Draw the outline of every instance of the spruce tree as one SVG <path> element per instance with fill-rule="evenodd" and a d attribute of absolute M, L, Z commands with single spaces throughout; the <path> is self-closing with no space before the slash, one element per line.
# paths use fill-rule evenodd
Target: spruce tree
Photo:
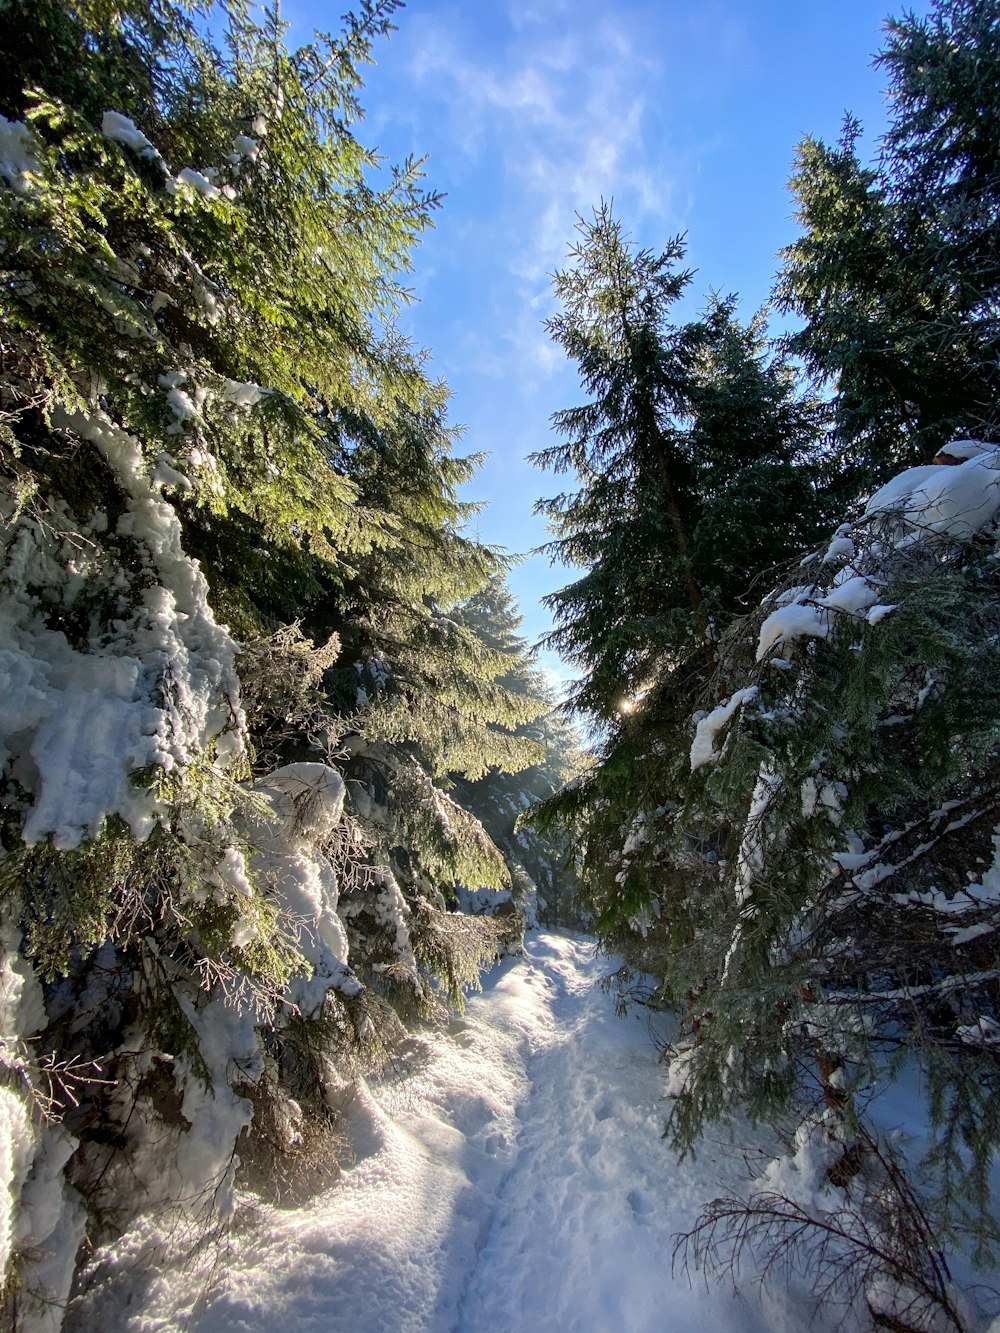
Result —
<path fill-rule="evenodd" d="M 989 325 L 1000 280 L 996 205 L 1000 188 L 1000 98 L 996 74 L 1000 66 L 1000 9 L 994 0 L 938 0 L 924 18 L 910 13 L 886 22 L 887 40 L 876 64 L 888 74 L 893 114 L 882 153 L 893 193 L 902 203 L 931 217 L 937 242 L 944 247 L 950 281 L 956 285 L 956 301 L 978 338 L 992 338 Z"/>
<path fill-rule="evenodd" d="M 461 995 L 501 944 L 504 928 L 445 910 L 458 883 L 508 883 L 505 857 L 444 787 L 491 764 L 525 765 L 539 753 L 516 729 L 545 706 L 503 685 L 510 661 L 452 614 L 502 568 L 502 559 L 461 532 L 468 510 L 456 493 L 476 462 L 454 457 L 446 394 L 394 328 L 412 248 L 436 207 L 413 162 L 386 171 L 358 138 L 360 67 L 390 27 L 396 0 L 365 3 L 340 34 L 290 52 L 273 14 L 258 25 L 242 6 L 210 11 L 169 4 L 38 4 L 0 7 L 5 79 L 0 95 L 0 621 L 0 986 L 7 997 L 3 1037 L 16 1079 L 0 1096 L 22 1150 L 16 1192 L 32 1162 L 63 1180 L 61 1218 L 24 1200 L 14 1259 L 8 1214 L 0 1218 L 0 1269 L 17 1268 L 10 1299 L 64 1302 L 84 1226 L 95 1242 L 127 1224 L 142 1206 L 230 1204 L 238 1170 L 332 1146 L 330 1086 L 384 1055 L 401 1028 L 385 1000 L 429 1014 Z M 67 1262 L 47 1263 L 50 1242 Z M 255 1177 L 273 1193 L 273 1170 Z"/>
<path fill-rule="evenodd" d="M 792 183 L 804 235 L 786 249 L 777 294 L 780 307 L 806 321 L 789 343 L 819 379 L 836 385 L 837 437 L 847 465 L 845 499 L 853 499 L 903 465 L 928 461 L 956 433 L 996 439 L 998 274 L 996 221 L 1000 170 L 996 139 L 1000 12 L 991 0 L 936 0 L 927 19 L 888 20 L 886 46 L 876 62 L 889 76 L 890 123 L 874 165 L 865 167 L 859 157 L 860 124 L 849 116 L 840 143 L 833 147 L 811 137 L 800 144 Z"/>
<path fill-rule="evenodd" d="M 600 729 L 599 762 L 582 782 L 557 795 L 532 816 L 543 828 L 558 820 L 575 829 L 583 850 L 587 890 L 600 938 L 646 970 L 662 971 L 662 951 L 683 924 L 687 892 L 682 850 L 672 846 L 671 828 L 684 799 L 685 777 L 680 763 L 689 719 L 716 661 L 718 635 L 736 612 L 754 578 L 791 553 L 811 529 L 822 422 L 820 405 L 800 397 L 788 362 L 768 350 L 760 320 L 744 329 L 735 317 L 733 301 L 713 298 L 701 319 L 677 326 L 669 318 L 691 275 L 677 268 L 684 250 L 677 240 L 659 255 L 633 247 L 606 205 L 580 227 L 582 241 L 570 252 L 575 266 L 555 279 L 565 310 L 551 321 L 551 334 L 578 363 L 589 403 L 557 414 L 553 425 L 567 438 L 537 455 L 536 462 L 572 477 L 572 489 L 540 504 L 556 535 L 548 550 L 585 572 L 548 599 L 557 625 L 549 641 L 582 671 L 570 703 Z"/>
<path fill-rule="evenodd" d="M 555 275 L 555 290 L 564 310 L 548 323 L 551 336 L 579 366 L 582 384 L 592 401 L 556 414 L 553 425 L 565 439 L 533 456 L 533 462 L 571 479 L 570 491 L 538 504 L 555 534 L 549 553 L 586 571 L 580 580 L 548 597 L 557 627 L 547 642 L 582 671 L 572 704 L 602 720 L 614 718 L 621 702 L 641 692 L 661 654 L 704 650 L 708 636 L 708 608 L 691 559 L 693 468 L 683 444 L 680 420 L 688 399 L 702 330 L 697 326 L 673 327 L 667 314 L 686 288 L 691 276 L 676 267 L 684 252 L 678 239 L 658 255 L 633 247 L 607 205 L 601 205 L 590 222 L 579 222 L 580 241 L 570 251 L 573 267 Z"/>
<path fill-rule="evenodd" d="M 519 628 L 522 620 L 510 591 L 500 579 L 496 580 L 460 608 L 459 617 L 491 649 L 505 654 L 509 667 L 503 678 L 504 687 L 541 705 L 541 712 L 516 728 L 515 736 L 537 747 L 538 759 L 515 773 L 495 764 L 478 780 L 458 779 L 455 791 L 456 799 L 477 816 L 505 857 L 515 882 L 515 897 L 526 896 L 528 916 L 554 925 L 574 925 L 580 918 L 580 885 L 571 860 L 570 844 L 565 834 L 551 829 L 544 834 L 533 827 L 528 816 L 533 806 L 580 776 L 588 763 L 575 728 L 559 707 L 552 688 L 547 685 Z"/>
<path fill-rule="evenodd" d="M 862 1099 L 913 1062 L 920 1071 L 934 1133 L 925 1182 L 939 1235 L 971 1227 L 980 1241 L 996 1240 L 988 1175 L 1000 1138 L 994 1044 L 998 1026 L 996 983 L 998 772 L 1000 710 L 996 666 L 994 559 L 1000 494 L 997 450 L 968 442 L 951 446 L 963 461 L 905 472 L 872 498 L 863 516 L 843 526 L 723 639 L 715 708 L 696 719 L 687 805 L 681 824 L 702 891 L 687 934 L 669 957 L 670 989 L 693 996 L 689 1017 L 690 1048 L 678 1067 L 671 1130 L 676 1144 L 690 1148 L 711 1119 L 745 1112 L 768 1120 L 790 1111 L 802 1117 L 818 1097 L 844 1126 L 840 1140 L 849 1145 Z"/>

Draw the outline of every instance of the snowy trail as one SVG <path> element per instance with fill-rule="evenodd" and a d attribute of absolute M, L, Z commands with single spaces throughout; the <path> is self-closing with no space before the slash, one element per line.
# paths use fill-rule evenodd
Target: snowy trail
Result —
<path fill-rule="evenodd" d="M 446 1035 L 416 1040 L 403 1070 L 355 1098 L 350 1125 L 355 1161 L 335 1186 L 300 1208 L 269 1211 L 257 1235 L 232 1241 L 207 1278 L 190 1269 L 147 1274 L 127 1303 L 122 1283 L 108 1283 L 73 1329 L 121 1328 L 136 1333 L 181 1329 L 212 1333 L 545 1333 L 790 1333 L 823 1327 L 785 1297 L 762 1306 L 751 1283 L 744 1301 L 726 1284 L 707 1287 L 670 1274 L 674 1233 L 690 1226 L 703 1203 L 746 1175 L 742 1160 L 709 1150 L 699 1162 L 678 1164 L 660 1137 L 665 1116 L 662 1073 L 643 1018 L 618 1019 L 597 982 L 607 966 L 584 938 L 546 933 L 530 937 L 525 958 L 502 963 Z"/>
<path fill-rule="evenodd" d="M 769 1302 L 765 1323 L 755 1292 L 749 1303 L 737 1300 L 728 1288 L 708 1290 L 670 1272 L 675 1233 L 690 1226 L 706 1199 L 721 1191 L 725 1164 L 679 1164 L 661 1138 L 667 1108 L 663 1099 L 664 1074 L 651 1043 L 644 1014 L 619 1021 L 610 998 L 597 984 L 608 965 L 586 940 L 544 935 L 529 944 L 527 965 L 498 981 L 493 993 L 516 992 L 524 985 L 543 991 L 545 1020 L 529 1036 L 530 1096 L 518 1111 L 523 1127 L 517 1161 L 501 1186 L 491 1229 L 469 1281 L 459 1314 L 457 1333 L 478 1333 L 495 1328 L 516 1331 L 559 1329 L 582 1333 L 624 1329 L 631 1333 L 710 1333 L 807 1327 L 803 1309 L 792 1323 Z M 743 1163 L 737 1159 L 730 1174 L 734 1182 L 746 1179 Z"/>
<path fill-rule="evenodd" d="M 530 1039 L 530 1099 L 519 1109 L 523 1127 L 518 1158 L 501 1189 L 491 1230 L 468 1284 L 458 1323 L 459 1333 L 477 1333 L 484 1329 L 661 1330 L 667 1328 L 714 1331 L 733 1323 L 732 1299 L 671 1281 L 672 1233 L 690 1223 L 705 1197 L 703 1173 L 679 1167 L 660 1139 L 664 1120 L 663 1079 L 643 1019 L 616 1020 L 611 999 L 594 984 L 603 966 L 588 942 L 548 937 L 530 947 L 534 965 L 511 973 L 496 985 L 499 992 L 533 984 L 544 989 L 547 1022 Z"/>

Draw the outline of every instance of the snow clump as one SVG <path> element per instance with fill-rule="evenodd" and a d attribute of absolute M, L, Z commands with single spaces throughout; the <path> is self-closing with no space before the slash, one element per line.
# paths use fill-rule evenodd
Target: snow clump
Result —
<path fill-rule="evenodd" d="M 208 199 L 214 200 L 222 198 L 222 191 L 211 181 L 206 173 L 186 166 L 180 170 L 174 179 L 175 192 L 182 193 L 193 191 Z"/>
<path fill-rule="evenodd" d="M 860 534 L 876 537 L 866 558 L 877 567 L 886 554 L 883 532 L 891 524 L 891 541 L 898 550 L 930 538 L 947 538 L 963 542 L 994 526 L 1000 513 L 1000 446 L 980 441 L 955 441 L 937 456 L 943 461 L 905 470 L 876 491 L 868 501 L 861 519 L 850 527 L 839 528 L 822 558 L 822 564 L 854 559 L 856 565 L 846 564 L 836 573 L 831 590 L 821 596 L 816 588 L 795 588 L 761 625 L 756 659 L 761 662 L 776 644 L 787 644 L 801 637 L 827 638 L 832 627 L 830 611 L 864 618 L 874 627 L 897 607 L 879 604 L 882 581 L 872 568 L 866 573 L 856 567 L 864 562 L 856 552 Z"/>
<path fill-rule="evenodd" d="M 758 695 L 757 686 L 749 686 L 734 693 L 727 701 L 719 705 L 697 723 L 696 731 L 690 754 L 690 764 L 692 772 L 705 764 L 717 762 L 721 752 L 716 748 L 716 739 L 720 731 L 743 704 L 753 701 Z"/>
<path fill-rule="evenodd" d="M 260 147 L 257 140 L 245 134 L 237 134 L 233 141 L 234 154 L 239 158 L 244 158 L 250 161 L 255 161 L 259 155 Z"/>
<path fill-rule="evenodd" d="M 33 151 L 33 138 L 30 130 L 24 122 L 8 120 L 0 114 L 0 174 L 17 194 L 26 194 L 30 187 L 29 176 L 39 170 L 39 165 Z"/>
<path fill-rule="evenodd" d="M 947 536 L 960 540 L 967 540 L 994 522 L 1000 509 L 1000 447 L 980 441 L 958 441 L 948 446 L 944 454 L 961 462 L 932 464 L 905 470 L 875 492 L 866 505 L 865 518 L 894 514 L 920 532 Z"/>
<path fill-rule="evenodd" d="M 142 157 L 159 159 L 161 155 L 143 132 L 139 130 L 131 119 L 120 113 L 108 109 L 103 115 L 101 127 L 102 134 L 111 141 L 118 142 L 138 153 Z"/>
<path fill-rule="evenodd" d="M 242 382 L 226 378 L 224 384 L 223 398 L 228 402 L 240 408 L 249 408 L 257 405 L 268 391 L 255 383 L 251 382 Z"/>
<path fill-rule="evenodd" d="M 47 1022 L 41 986 L 20 954 L 20 933 L 10 920 L 0 924 L 0 1063 L 12 1076 L 7 1086 L 0 1086 L 0 1274 L 6 1274 L 15 1252 L 18 1279 L 25 1296 L 42 1300 L 41 1311 L 32 1327 L 39 1333 L 56 1333 L 70 1288 L 76 1252 L 83 1238 L 85 1215 L 78 1193 L 64 1180 L 63 1168 L 78 1144 L 58 1123 L 40 1121 L 38 1105 L 33 1105 L 33 1069 L 25 1059 L 26 1041 L 44 1028 Z"/>
<path fill-rule="evenodd" d="M 256 810 L 247 819 L 249 834 L 256 850 L 252 863 L 254 870 L 265 877 L 294 936 L 293 943 L 311 967 L 311 975 L 293 978 L 286 998 L 308 1018 L 317 1015 L 327 992 L 332 989 L 350 997 L 358 994 L 362 988 L 348 968 L 348 937 L 338 914 L 339 887 L 334 869 L 320 847 L 341 821 L 346 787 L 338 772 L 319 762 L 298 762 L 279 768 L 255 784 L 254 791 L 264 798 L 265 811 Z"/>
<path fill-rule="evenodd" d="M 135 784 L 137 774 L 174 773 L 210 756 L 224 770 L 242 754 L 244 725 L 235 662 L 238 645 L 213 618 L 204 574 L 182 548 L 180 521 L 151 475 L 138 439 L 114 424 L 103 411 L 55 409 L 52 424 L 94 443 L 128 496 L 115 533 L 134 545 L 137 568 L 126 573 L 95 539 L 105 519 L 95 514 L 87 525 L 54 503 L 44 522 L 7 495 L 0 503 L 0 554 L 6 573 L 0 616 L 0 777 L 13 776 L 29 800 L 21 837 L 29 846 L 51 838 L 56 849 L 69 850 L 98 835 L 109 816 L 118 815 L 141 841 L 166 814 L 153 777 Z M 80 612 L 90 630 L 70 638 L 60 622 Z M 105 622 L 87 609 L 101 602 L 111 614 Z M 133 590 L 130 580 L 138 574 L 142 587 Z"/>

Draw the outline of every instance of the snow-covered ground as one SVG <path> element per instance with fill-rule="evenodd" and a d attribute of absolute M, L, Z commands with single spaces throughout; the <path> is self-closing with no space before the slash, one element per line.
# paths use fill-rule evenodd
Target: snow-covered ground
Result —
<path fill-rule="evenodd" d="M 354 1161 L 335 1184 L 298 1208 L 266 1210 L 256 1226 L 176 1268 L 139 1260 L 143 1236 L 124 1249 L 106 1270 L 108 1280 L 68 1322 L 72 1329 L 152 1333 L 181 1328 L 207 1333 L 532 1333 L 594 1333 L 623 1329 L 630 1333 L 791 1333 L 828 1326 L 785 1292 L 762 1301 L 750 1276 L 741 1295 L 726 1284 L 706 1285 L 670 1271 L 674 1234 L 691 1226 L 703 1202 L 747 1179 L 743 1157 L 710 1143 L 696 1162 L 679 1163 L 662 1140 L 664 1075 L 643 1016 L 616 1019 L 612 998 L 597 985 L 608 964 L 584 937 L 544 932 L 530 937 L 525 957 L 500 964 L 447 1033 L 415 1039 L 402 1064 L 381 1082 L 358 1092 L 348 1118 Z"/>

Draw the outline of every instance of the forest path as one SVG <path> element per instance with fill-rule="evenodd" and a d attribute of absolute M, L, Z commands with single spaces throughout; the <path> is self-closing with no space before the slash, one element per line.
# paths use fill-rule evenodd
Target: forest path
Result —
<path fill-rule="evenodd" d="M 544 934 L 530 941 L 525 961 L 491 988 L 492 1014 L 504 993 L 532 992 L 536 1021 L 527 1032 L 530 1095 L 519 1109 L 519 1152 L 499 1191 L 489 1235 L 467 1285 L 457 1324 L 459 1333 L 482 1333 L 486 1330 L 625 1330 L 640 1333 L 673 1329 L 694 1332 L 763 1327 L 723 1289 L 707 1293 L 704 1284 L 670 1273 L 674 1233 L 689 1226 L 716 1182 L 707 1181 L 701 1164 L 679 1164 L 661 1138 L 668 1107 L 663 1097 L 664 1075 L 641 1008 L 624 1020 L 615 1017 L 613 999 L 597 984 L 609 965 L 586 939 Z"/>
<path fill-rule="evenodd" d="M 747 1178 L 740 1155 L 708 1144 L 696 1161 L 678 1162 L 661 1137 L 668 1106 L 663 1097 L 664 1076 L 642 1010 L 621 1021 L 599 981 L 609 966 L 585 937 L 543 931 L 529 937 L 524 957 L 503 961 L 449 1027 L 414 1037 L 396 1068 L 356 1093 L 347 1119 L 354 1160 L 335 1183 L 296 1208 L 263 1209 L 258 1225 L 184 1267 L 173 1265 L 122 1274 L 94 1293 L 72 1330 L 156 1333 L 179 1329 L 208 1333 L 596 1333 L 789 1333 L 823 1327 L 785 1296 L 763 1304 L 750 1280 L 743 1300 L 728 1283 L 707 1284 L 670 1271 L 674 1234 L 690 1227 L 704 1202 Z"/>

